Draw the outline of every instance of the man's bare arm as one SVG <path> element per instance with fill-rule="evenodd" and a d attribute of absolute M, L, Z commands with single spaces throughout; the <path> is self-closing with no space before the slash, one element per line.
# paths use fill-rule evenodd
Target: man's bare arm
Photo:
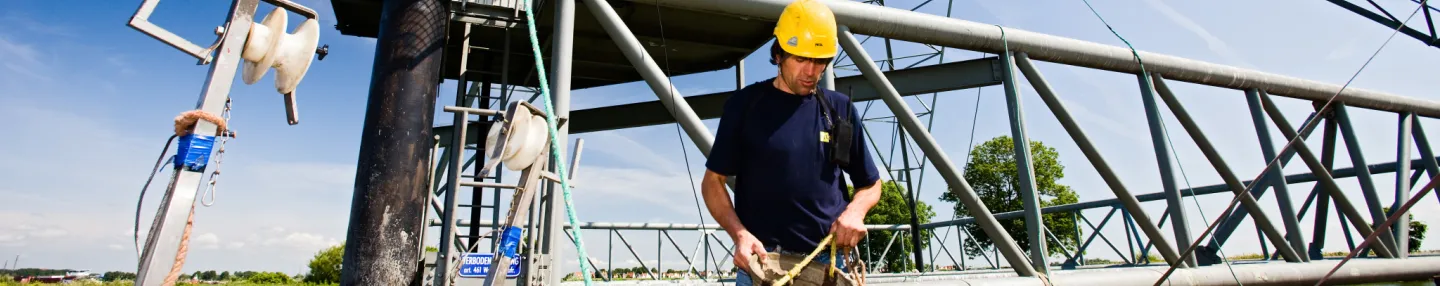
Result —
<path fill-rule="evenodd" d="M 854 212 L 859 214 L 863 217 L 873 206 L 877 204 L 881 196 L 882 185 L 879 179 L 868 186 L 857 189 L 845 212 Z"/>
<path fill-rule="evenodd" d="M 743 225 L 741 225 L 730 198 L 726 189 L 726 176 L 720 174 L 707 169 L 702 180 L 702 186 L 701 190 L 704 201 L 710 214 L 734 240 L 739 234 L 748 232 Z"/>

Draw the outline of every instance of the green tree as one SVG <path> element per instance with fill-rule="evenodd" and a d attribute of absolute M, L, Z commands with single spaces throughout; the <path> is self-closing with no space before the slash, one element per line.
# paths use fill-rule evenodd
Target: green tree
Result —
<path fill-rule="evenodd" d="M 1421 248 L 1421 244 L 1424 240 L 1428 229 L 1428 225 L 1421 221 L 1415 220 L 1412 213 L 1406 215 L 1409 216 L 1409 232 L 1408 251 L 1411 253 L 1419 252 Z M 1392 214 L 1389 207 L 1384 207 L 1383 212 L 1387 214 Z"/>
<path fill-rule="evenodd" d="M 218 276 L 217 272 L 213 270 L 209 270 L 204 272 L 201 276 L 201 280 L 213 281 L 217 280 Z"/>
<path fill-rule="evenodd" d="M 1013 140 L 1008 136 L 999 136 L 985 142 L 970 151 L 970 158 L 965 170 L 964 176 L 982 201 L 993 214 L 1023 210 L 1019 184 L 1019 175 L 1015 157 Z M 1042 207 L 1078 203 L 1078 197 L 1070 187 L 1056 182 L 1064 176 L 1064 166 L 1059 162 L 1057 150 L 1033 139 L 1029 144 L 1035 183 L 1040 195 L 1037 199 Z M 1047 242 L 1049 253 L 1063 252 L 1064 247 L 1075 248 L 1078 236 L 1075 232 L 1075 220 L 1069 213 L 1043 214 L 1043 221 L 1048 230 L 1060 241 L 1059 245 L 1052 239 Z M 1022 249 L 1030 250 L 1030 243 L 1023 217 L 999 221 L 1000 224 Z M 993 246 L 993 242 L 977 224 L 967 224 L 966 227 L 976 243 L 966 243 L 965 251 L 972 255 L 983 255 L 984 251 Z M 964 204 L 955 203 L 954 207 L 956 214 L 969 214 Z M 958 198 L 949 192 L 945 192 L 940 199 L 949 202 L 957 202 Z"/>
<path fill-rule="evenodd" d="M 861 239 L 860 257 L 869 257 L 876 260 L 884 254 L 884 272 L 898 272 L 915 268 L 911 260 L 914 247 L 909 238 L 909 232 L 901 233 L 902 237 L 897 237 L 892 244 L 889 238 L 897 231 L 894 230 L 872 230 L 867 232 L 868 240 Z M 893 181 L 882 182 L 882 191 L 881 198 L 867 214 L 864 220 L 865 224 L 900 224 L 909 225 L 911 212 L 906 196 L 909 194 L 904 187 Z M 936 215 L 931 207 L 922 201 L 917 201 L 915 209 L 921 224 L 928 223 Z M 930 231 L 922 231 L 921 245 L 928 248 Z M 888 244 L 889 251 L 885 252 Z"/>
<path fill-rule="evenodd" d="M 133 280 L 136 278 L 136 274 L 132 273 L 116 271 L 110 271 L 102 274 L 100 280 L 106 282 L 110 282 L 128 280 Z"/>
<path fill-rule="evenodd" d="M 292 283 L 292 279 L 289 275 L 279 272 L 260 272 L 248 278 L 248 282 L 259 284 L 285 284 Z"/>
<path fill-rule="evenodd" d="M 309 274 L 304 278 L 304 282 L 311 283 L 338 283 L 340 279 L 341 268 L 344 249 L 344 243 L 319 251 L 309 263 Z"/>
<path fill-rule="evenodd" d="M 226 281 L 230 280 L 232 274 L 228 271 L 223 271 L 225 272 L 221 272 L 217 278 L 221 281 Z"/>

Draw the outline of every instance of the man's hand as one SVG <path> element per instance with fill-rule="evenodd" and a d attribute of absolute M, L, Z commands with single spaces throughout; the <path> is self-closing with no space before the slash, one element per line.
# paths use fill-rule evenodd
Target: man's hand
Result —
<path fill-rule="evenodd" d="M 831 240 L 842 249 L 856 246 L 866 234 L 864 218 L 868 212 L 879 200 L 882 189 L 879 179 L 867 186 L 856 188 L 853 198 L 847 207 L 831 225 L 831 234 L 835 235 Z"/>
<path fill-rule="evenodd" d="M 831 232 L 834 236 L 831 241 L 843 249 L 856 246 L 860 240 L 866 235 L 866 229 L 863 221 L 864 217 L 864 212 L 845 211 L 831 225 Z"/>
<path fill-rule="evenodd" d="M 756 255 L 763 255 L 767 253 L 762 243 L 750 233 L 747 231 L 740 231 L 734 239 L 735 243 L 734 265 L 751 274 L 756 273 L 749 269 L 750 263 L 755 259 L 751 258 Z"/>

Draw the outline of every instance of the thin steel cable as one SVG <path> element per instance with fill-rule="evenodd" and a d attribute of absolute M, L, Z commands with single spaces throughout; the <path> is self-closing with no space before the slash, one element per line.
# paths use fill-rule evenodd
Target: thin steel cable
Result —
<path fill-rule="evenodd" d="M 1183 166 L 1184 165 L 1175 149 L 1173 142 L 1168 132 L 1168 127 L 1161 120 L 1162 124 L 1161 129 L 1165 136 L 1166 141 L 1170 148 L 1172 155 L 1176 160 L 1176 164 L 1179 168 L 1180 172 L 1188 190 L 1191 192 L 1191 198 L 1203 221 L 1210 221 L 1206 215 L 1201 205 L 1198 201 L 1198 197 L 1194 193 L 1194 188 L 1191 184 L 1187 174 Z M 1217 250 L 1219 252 L 1221 260 L 1226 266 L 1237 285 L 1244 286 L 1234 271 L 1232 264 L 1227 255 L 1223 250 L 1223 247 L 1218 247 Z"/>
<path fill-rule="evenodd" d="M 137 205 L 135 215 L 134 228 L 132 233 L 136 251 L 137 251 L 137 260 L 143 258 L 143 252 L 138 241 L 138 226 L 140 222 L 142 208 L 145 195 L 156 174 L 161 170 L 160 167 L 166 159 L 169 148 L 177 136 L 172 134 L 169 138 L 162 149 L 162 153 L 159 155 L 150 175 L 143 186 L 137 200 Z"/>
<path fill-rule="evenodd" d="M 684 168 L 687 174 L 686 178 L 689 180 L 689 185 L 692 190 L 692 197 L 700 223 L 702 235 L 703 239 L 703 229 L 705 222 L 705 217 L 699 197 L 699 191 L 696 186 L 690 163 L 679 120 L 678 119 L 674 125 L 677 137 L 677 141 L 682 151 L 682 155 L 685 163 Z M 668 93 L 672 98 L 672 102 L 676 102 L 675 97 L 676 89 L 673 84 L 673 80 L 670 75 L 672 72 L 668 58 L 668 46 L 663 23 L 663 9 L 657 10 L 657 24 L 660 31 L 661 47 L 667 83 Z M 699 244 L 692 250 L 691 257 L 695 256 L 699 249 Z M 679 118 L 672 107 L 671 112 L 671 118 Z M 687 267 L 692 271 L 694 268 L 693 260 Z M 688 280 L 690 272 L 686 271 L 686 280 Z M 743 59 L 738 63 L 743 65 Z M 657 8 L 659 5 L 658 0 L 656 2 Z"/>
<path fill-rule="evenodd" d="M 1428 0 L 1421 0 L 1421 4 L 1407 17 L 1405 21 L 1400 23 L 1394 31 L 1346 82 L 1336 93 L 1329 97 L 1321 108 L 1317 110 L 1317 114 L 1322 114 L 1329 111 L 1334 101 L 1358 76 L 1390 42 L 1402 27 L 1420 11 Z M 1278 163 L 1280 158 L 1277 156 L 1268 163 L 1251 182 L 1241 194 L 1232 199 L 1220 218 L 1228 217 L 1242 196 L 1248 197 L 1250 190 L 1257 186 L 1260 178 Z M 1193 242 L 1181 257 L 1181 261 L 1188 257 L 1203 239 L 1207 235 L 1217 226 L 1221 220 L 1217 220 L 1210 225 L 1204 233 Z M 1175 263 L 1156 281 L 1155 286 L 1163 284 L 1179 264 Z M 1303 137 L 1297 136 L 1292 138 L 1277 153 L 1285 153 Z M 1313 120 L 1300 128 L 1301 133 L 1305 132 L 1314 128 L 1320 120 Z"/>
<path fill-rule="evenodd" d="M 1183 163 L 1175 150 L 1173 142 L 1168 132 L 1168 129 L 1163 119 L 1160 120 L 1162 132 L 1184 180 L 1188 188 L 1192 193 L 1191 199 L 1204 221 L 1209 221 L 1198 201 L 1197 197 L 1193 195 L 1193 188 L 1183 167 Z M 1087 7 L 1106 27 L 1112 34 L 1125 43 L 1130 50 L 1140 68 L 1142 80 L 1149 81 L 1151 76 L 1145 71 L 1142 58 L 1138 55 L 1138 51 L 1134 48 L 1132 44 L 1117 32 L 1088 2 L 1088 0 L 1081 0 Z M 1228 271 L 1231 275 L 1238 285 L 1243 285 L 1234 270 L 1232 265 L 1223 250 L 1217 249 L 1220 253 L 1222 262 L 1226 265 Z M 1163 276 L 1168 276 L 1177 266 L 1185 261 L 1195 246 L 1192 244 L 1191 249 L 1187 249 L 1186 254 L 1173 262 L 1169 271 Z M 1202 240 L 1213 228 L 1212 225 L 1206 232 L 1196 239 L 1197 242 Z M 1224 213 L 1228 214 L 1233 209 L 1235 200 L 1232 200 L 1231 204 Z M 1183 213 L 1183 206 L 1176 213 Z M 1166 277 L 1162 277 L 1159 281 L 1164 281 Z M 1226 217 L 1229 215 L 1222 215 L 1221 218 Z M 1237 194 L 1236 199 L 1240 198 Z"/>

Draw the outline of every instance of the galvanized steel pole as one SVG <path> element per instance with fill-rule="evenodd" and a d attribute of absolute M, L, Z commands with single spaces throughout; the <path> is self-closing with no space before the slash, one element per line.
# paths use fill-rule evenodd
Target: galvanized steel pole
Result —
<path fill-rule="evenodd" d="M 1412 122 L 1415 118 L 1413 113 L 1400 113 L 1398 117 L 1397 159 L 1402 171 L 1410 169 Z M 1410 219 L 1408 215 L 1402 215 L 1391 229 L 1396 240 L 1395 253 L 1397 258 L 1407 258 L 1409 251 L 1409 225 Z M 1399 210 L 1403 201 L 1410 197 L 1411 185 L 1409 180 L 1402 174 L 1406 172 L 1396 172 L 1396 181 L 1395 198 L 1390 209 L 1392 213 Z"/>
<path fill-rule="evenodd" d="M 708 157 L 714 140 L 713 135 L 702 122 L 680 93 L 670 82 L 668 76 L 662 72 L 637 39 L 610 5 L 601 0 L 583 0 L 588 10 L 590 10 L 602 27 L 611 37 L 637 71 L 645 80 L 661 101 L 674 115 L 701 153 Z"/>
<path fill-rule="evenodd" d="M 1159 167 L 1162 189 L 1166 194 L 1166 199 L 1169 210 L 1174 213 L 1171 217 L 1173 231 L 1177 242 L 1187 242 L 1192 241 L 1187 220 L 1186 212 L 1182 200 L 1182 196 L 1175 182 L 1173 166 L 1170 149 L 1166 143 L 1167 135 L 1154 96 L 1154 89 L 1149 74 L 1136 74 L 1140 85 L 1142 100 L 1150 132 L 1156 160 Z M 1192 256 L 1184 260 L 1185 265 L 1192 267 L 1196 266 L 1196 259 Z"/>
<path fill-rule="evenodd" d="M 1267 177 L 1259 183 L 1272 187 L 1275 191 L 1275 198 L 1278 204 L 1281 219 L 1288 235 L 1282 238 L 1288 239 L 1291 248 L 1300 252 L 1305 252 L 1304 240 L 1301 236 L 1291 197 L 1288 191 L 1288 184 L 1283 177 L 1283 165 L 1271 169 L 1263 176 Z M 1247 101 L 1262 153 L 1263 162 L 1269 162 L 1277 157 L 1269 130 L 1261 105 L 1260 98 L 1247 93 Z M 1281 238 L 1279 233 L 1271 233 L 1267 231 L 1266 235 L 1277 238 Z M 1260 217 L 1258 213 L 1254 213 L 1258 222 Z M 1247 212 L 1253 213 L 1257 209 L 1251 209 Z M 1277 249 L 1283 249 L 1280 245 L 1276 245 Z"/>
<path fill-rule="evenodd" d="M 1316 193 L 1316 211 L 1313 217 L 1314 225 L 1312 232 L 1311 244 L 1308 248 L 1309 252 L 1309 257 L 1313 260 L 1318 260 L 1323 259 L 1323 249 L 1325 245 L 1325 234 L 1328 226 L 1327 222 L 1329 218 L 1330 200 L 1329 195 L 1321 190 L 1323 186 L 1316 184 L 1313 188 Z M 1322 139 L 1322 163 L 1326 169 L 1333 169 L 1333 164 L 1334 160 L 1337 123 L 1333 120 L 1326 120 L 1324 132 Z M 1344 222 L 1343 218 L 1337 220 Z"/>
<path fill-rule="evenodd" d="M 1001 227 L 992 214 L 961 175 L 950 159 L 940 148 L 928 131 L 924 129 L 919 120 L 874 63 L 846 26 L 840 26 L 840 45 L 854 58 L 853 62 L 861 69 L 862 73 L 880 92 L 881 97 L 900 122 L 906 131 L 914 137 L 917 143 L 951 187 L 951 191 L 961 200 L 988 236 L 994 240 L 997 249 L 1004 254 L 1017 273 L 1022 276 L 1035 276 L 1035 270 L 1007 232 Z"/>
<path fill-rule="evenodd" d="M 415 168 L 426 164 L 429 145 L 421 143 L 433 141 L 432 128 L 437 84 L 440 80 L 441 47 L 444 43 L 447 7 L 439 1 L 405 0 L 383 1 L 368 105 L 360 139 L 359 157 L 340 282 L 344 285 L 404 285 L 415 281 L 421 250 L 417 247 L 419 234 L 425 230 L 422 221 L 427 198 L 426 168 Z"/>
<path fill-rule="evenodd" d="M 1245 186 L 1235 175 L 1214 147 L 1168 87 L 1162 76 L 1156 74 L 1153 78 L 1157 92 L 1179 122 L 1230 188 L 1254 217 L 1256 224 L 1287 261 L 1292 262 L 1301 262 L 1309 260 L 1297 254 L 1300 253 L 1292 246 L 1287 246 L 1285 240 L 1265 213 L 1257 201 L 1245 190 Z M 1302 234 L 1297 229 L 1290 232 L 1291 235 L 1297 237 Z M 1272 150 L 1266 154 L 1274 155 Z M 1222 221 L 1225 217 L 1216 217 Z M 1279 170 L 1278 167 L 1271 170 Z"/>
<path fill-rule="evenodd" d="M 549 80 L 555 116 L 558 124 L 556 143 L 560 149 L 551 151 L 563 153 L 568 149 L 569 121 L 570 117 L 572 73 L 573 69 L 575 0 L 555 0 L 555 25 L 553 29 L 551 74 Z M 563 220 L 567 218 L 565 205 L 560 184 L 552 181 L 548 185 L 550 195 L 545 197 L 544 201 L 548 206 L 549 213 L 544 220 L 546 227 L 540 252 L 549 273 L 544 273 L 540 280 L 531 279 L 543 285 L 558 284 L 563 275 L 561 259 L 563 240 L 558 237 L 565 233 Z M 553 162 L 550 168 L 552 172 L 568 162 Z M 573 165 L 571 169 L 566 171 L 574 172 Z M 574 174 L 568 174 L 572 179 Z"/>
<path fill-rule="evenodd" d="M 1336 184 L 1332 175 L 1316 158 L 1307 145 L 1302 142 L 1292 145 L 1305 163 L 1319 179 L 1319 183 L 1323 185 L 1329 193 L 1336 204 L 1348 219 L 1353 223 L 1356 230 L 1363 236 L 1367 236 L 1375 230 L 1366 222 L 1364 218 Z M 1274 123 L 1283 134 L 1286 141 L 1293 140 L 1297 135 L 1295 130 L 1263 92 L 1252 90 L 1247 90 L 1247 95 L 1258 96 L 1263 102 L 1264 107 Z M 1393 241 L 1388 234 L 1381 234 L 1382 242 L 1372 249 L 1381 257 L 1392 258 Z M 1370 173 L 1368 168 L 1353 168 L 1360 174 Z M 1342 115 L 1340 106 L 1335 106 L 1336 116 Z M 1344 120 L 1340 121 L 1343 129 Z"/>
<path fill-rule="evenodd" d="M 1017 172 L 1017 177 L 1028 237 L 1027 237 L 1031 264 L 1041 273 L 1049 273 L 1047 260 L 1048 252 L 1044 223 L 1040 210 L 1038 189 L 1036 185 L 1032 163 L 1032 156 L 1026 131 L 1023 110 L 1015 81 L 1012 53 L 1007 51 L 1000 54 L 1004 66 L 1001 70 L 1002 83 L 1006 97 L 1007 107 Z"/>
<path fill-rule="evenodd" d="M 838 25 L 847 25 L 856 33 L 906 41 L 991 53 L 1002 53 L 1001 31 L 996 26 L 940 16 L 850 1 L 822 0 L 834 13 Z M 1338 85 L 1143 51 L 1139 51 L 1148 72 L 1161 74 L 1173 80 L 1234 89 L 1258 88 L 1274 94 L 1301 99 L 1324 101 L 1342 90 Z M 1029 53 L 1035 60 L 1134 74 L 1141 72 L 1129 48 L 1107 45 L 1006 27 L 1005 32 L 1010 51 Z M 627 0 L 634 2 L 698 11 L 747 16 L 765 20 L 774 20 L 791 0 L 741 0 L 719 1 L 665 0 Z M 1409 111 L 1425 117 L 1440 117 L 1440 102 L 1348 87 L 1334 101 L 1347 105 L 1396 112 Z"/>
<path fill-rule="evenodd" d="M 1129 191 L 1111 168 L 1075 121 L 1041 74 L 1035 68 L 1027 54 L 1022 52 L 1015 55 L 1016 64 L 1024 75 L 1070 136 L 1114 193 L 1116 197 L 1124 207 L 1134 213 L 1134 218 L 1140 227 L 1150 239 L 1154 241 L 1157 249 L 1167 262 L 1172 262 L 1179 256 L 1169 241 L 1165 240 L 1162 234 L 1148 215 L 1144 212 L 1135 196 Z"/>
<path fill-rule="evenodd" d="M 1358 166 L 1364 165 L 1366 161 L 1356 134 L 1356 131 L 1351 124 L 1345 106 L 1339 105 L 1334 107 L 1335 111 L 1335 116 L 1339 123 L 1339 126 L 1353 165 Z M 1359 180 L 1361 189 L 1372 220 L 1372 225 L 1377 225 L 1385 220 L 1385 215 L 1380 205 L 1378 192 L 1375 187 L 1374 180 L 1371 174 L 1368 170 L 1361 170 L 1357 177 Z M 1386 247 L 1392 249 L 1395 244 L 1395 237 L 1387 234 L 1381 236 Z"/>

